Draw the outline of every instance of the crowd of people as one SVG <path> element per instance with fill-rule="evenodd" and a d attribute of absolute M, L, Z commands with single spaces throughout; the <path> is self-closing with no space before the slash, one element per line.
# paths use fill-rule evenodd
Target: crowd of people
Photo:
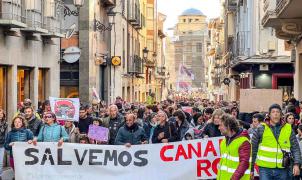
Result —
<path fill-rule="evenodd" d="M 49 100 L 44 101 L 35 112 L 30 99 L 25 99 L 24 102 L 18 104 L 18 111 L 11 120 L 5 114 L 4 110 L 0 109 L 0 175 L 2 174 L 3 158 L 6 150 L 9 154 L 10 167 L 14 168 L 12 148 L 15 142 L 27 142 L 36 146 L 39 142 L 57 142 L 59 147 L 66 143 L 122 145 L 129 147 L 133 145 L 157 143 L 165 143 L 222 136 L 226 137 L 221 146 L 221 160 L 217 179 L 247 179 L 254 178 L 254 167 L 256 163 L 259 168 L 259 179 L 299 179 L 301 161 L 302 139 L 302 125 L 301 116 L 302 103 L 292 98 L 284 108 L 275 103 L 265 112 L 259 112 L 245 113 L 239 112 L 239 102 L 215 102 L 200 98 L 190 99 L 182 98 L 174 101 L 170 99 L 159 103 L 153 102 L 143 104 L 137 103 L 128 103 L 118 96 L 114 104 L 106 106 L 94 100 L 91 104 L 81 104 L 78 120 L 58 121 L 55 114 L 51 110 Z M 109 129 L 108 141 L 98 141 L 87 137 L 90 125 L 101 126 Z M 289 162 L 285 162 L 284 158 L 288 156 Z"/>

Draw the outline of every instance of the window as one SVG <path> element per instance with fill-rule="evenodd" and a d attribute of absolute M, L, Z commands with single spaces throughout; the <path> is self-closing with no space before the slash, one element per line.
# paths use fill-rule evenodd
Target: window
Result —
<path fill-rule="evenodd" d="M 45 100 L 46 94 L 45 96 L 46 82 L 46 76 L 47 70 L 45 69 L 39 69 L 38 72 L 38 101 L 41 102 Z"/>
<path fill-rule="evenodd" d="M 28 69 L 18 68 L 17 86 L 17 90 L 18 102 L 23 101 L 24 101 L 25 98 L 30 98 L 30 83 L 31 85 L 30 78 L 30 71 L 32 70 Z"/>
<path fill-rule="evenodd" d="M 45 0 L 44 12 L 44 16 L 49 17 L 55 17 L 55 13 L 56 5 L 54 0 Z"/>
<path fill-rule="evenodd" d="M 41 1 L 42 0 L 27 0 L 25 5 L 27 6 L 25 6 L 27 10 L 39 10 L 37 11 L 41 12 L 41 6 L 42 8 Z"/>
<path fill-rule="evenodd" d="M 152 7 L 148 7 L 147 10 L 147 15 L 148 19 L 153 19 L 154 17 L 154 9 Z"/>
<path fill-rule="evenodd" d="M 192 19 L 189 19 L 189 23 L 193 22 L 192 21 Z"/>
<path fill-rule="evenodd" d="M 186 19 L 183 19 L 184 24 L 186 21 Z"/>
<path fill-rule="evenodd" d="M 202 43 L 197 43 L 196 46 L 196 52 L 202 52 Z"/>
<path fill-rule="evenodd" d="M 153 30 L 153 29 L 154 23 L 153 25 L 153 20 L 147 20 L 147 26 L 148 30 Z"/>

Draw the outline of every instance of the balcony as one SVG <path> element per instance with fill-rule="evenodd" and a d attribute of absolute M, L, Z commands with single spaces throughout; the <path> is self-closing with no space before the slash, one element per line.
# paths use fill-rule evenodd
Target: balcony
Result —
<path fill-rule="evenodd" d="M 128 74 L 135 75 L 143 74 L 143 61 L 139 56 L 135 55 L 129 58 L 127 70 Z"/>
<path fill-rule="evenodd" d="M 166 79 L 166 67 L 156 67 L 156 72 L 155 77 L 158 79 Z"/>
<path fill-rule="evenodd" d="M 142 15 L 140 11 L 140 5 L 138 1 L 139 0 L 130 0 L 130 1 L 128 5 L 128 20 L 132 25 L 135 29 L 141 29 L 142 27 Z"/>
<path fill-rule="evenodd" d="M 44 29 L 43 28 L 43 22 L 44 24 L 43 15 L 43 7 L 44 9 L 43 1 L 41 1 L 27 0 L 25 4 L 24 13 L 25 17 L 23 22 L 29 27 L 20 30 L 32 33 L 48 33 L 48 30 Z"/>
<path fill-rule="evenodd" d="M 54 2 L 50 1 L 44 1 L 47 2 L 46 7 L 48 7 L 50 8 L 46 8 L 44 14 L 43 28 L 48 30 L 48 33 L 46 34 L 40 34 L 44 37 L 51 38 L 59 38 L 64 37 L 64 34 L 62 29 L 63 15 L 64 8 L 63 4 L 59 1 Z"/>
<path fill-rule="evenodd" d="M 302 5 L 302 1 L 300 0 L 276 0 L 276 9 L 275 9 L 277 17 L 280 18 L 293 19 L 300 18 L 302 17 L 302 13 L 301 9 Z"/>
<path fill-rule="evenodd" d="M 25 1 L 26 0 L 0 0 L 0 26 L 2 26 L 10 28 L 24 28 L 28 26 L 24 23 L 23 22 L 24 16 L 22 16 L 23 5 Z"/>
<path fill-rule="evenodd" d="M 266 11 L 266 12 L 262 19 L 262 25 L 265 27 L 270 27 L 274 25 L 276 21 L 276 13 L 273 11 L 270 10 Z"/>
<path fill-rule="evenodd" d="M 102 0 L 102 2 L 105 8 L 106 7 L 112 7 L 116 5 L 116 0 Z"/>

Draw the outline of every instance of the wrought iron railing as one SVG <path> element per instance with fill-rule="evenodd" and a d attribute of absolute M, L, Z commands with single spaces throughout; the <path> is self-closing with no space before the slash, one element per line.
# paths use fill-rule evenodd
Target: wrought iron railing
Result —
<path fill-rule="evenodd" d="M 290 0 L 276 0 L 276 10 L 275 10 L 278 16 L 280 14 L 286 5 L 286 3 L 287 5 Z"/>
<path fill-rule="evenodd" d="M 22 12 L 23 6 L 22 6 L 25 2 L 25 0 L 0 0 L 0 19 L 5 20 L 15 20 L 21 22 L 25 17 L 22 16 Z"/>

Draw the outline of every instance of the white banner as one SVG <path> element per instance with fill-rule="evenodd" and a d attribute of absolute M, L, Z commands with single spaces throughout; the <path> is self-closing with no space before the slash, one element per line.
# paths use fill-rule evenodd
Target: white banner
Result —
<path fill-rule="evenodd" d="M 62 148 L 58 148 L 56 143 L 40 143 L 36 146 L 25 143 L 16 143 L 13 147 L 13 152 L 15 163 L 16 179 L 19 180 L 72 180 L 95 179 L 118 180 L 122 179 L 141 180 L 141 179 L 148 180 L 160 179 L 169 180 L 180 180 L 184 179 L 188 180 L 199 179 L 212 179 L 216 177 L 218 164 L 220 159 L 219 143 L 224 138 L 220 137 L 200 140 L 187 141 L 183 141 L 175 143 L 161 144 L 133 145 L 129 148 L 122 146 L 98 145 L 92 145 L 65 143 Z"/>
<path fill-rule="evenodd" d="M 49 97 L 50 104 L 52 112 L 56 115 L 57 120 L 65 121 L 67 120 L 78 121 L 79 119 L 79 111 L 80 105 L 79 98 L 61 98 Z"/>

